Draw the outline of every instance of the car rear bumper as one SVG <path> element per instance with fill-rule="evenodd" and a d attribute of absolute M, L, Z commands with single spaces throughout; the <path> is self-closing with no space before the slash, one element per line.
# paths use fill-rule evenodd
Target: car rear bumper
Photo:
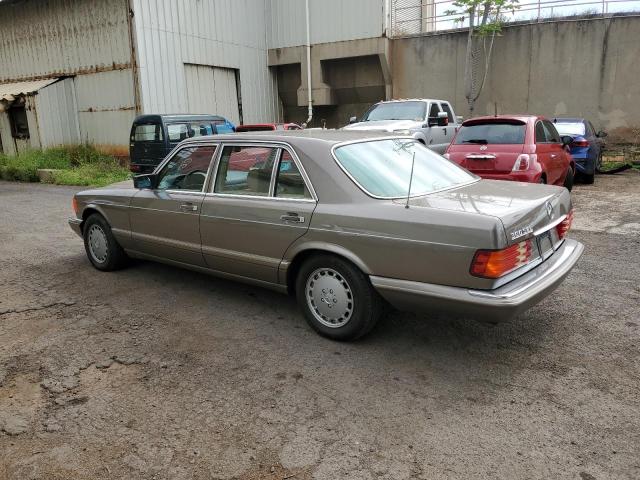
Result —
<path fill-rule="evenodd" d="M 75 217 L 70 217 L 68 220 L 69 225 L 74 232 L 81 237 L 82 237 L 82 220 Z"/>
<path fill-rule="evenodd" d="M 557 251 L 543 263 L 509 283 L 493 290 L 477 290 L 371 276 L 371 282 L 378 292 L 395 307 L 402 310 L 421 311 L 439 310 L 454 313 L 462 316 L 497 322 L 507 320 L 538 303 L 551 293 L 564 279 L 572 269 L 583 253 L 584 246 L 577 241 L 567 239 Z"/>

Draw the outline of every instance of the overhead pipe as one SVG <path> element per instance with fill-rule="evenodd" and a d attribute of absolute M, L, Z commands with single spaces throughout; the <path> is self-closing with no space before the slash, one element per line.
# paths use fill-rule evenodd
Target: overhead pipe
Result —
<path fill-rule="evenodd" d="M 308 102 L 308 117 L 306 123 L 307 127 L 311 121 L 313 117 L 312 94 L 311 66 L 311 53 L 310 30 L 310 23 L 309 0 L 306 0 L 306 44 L 307 78 Z"/>

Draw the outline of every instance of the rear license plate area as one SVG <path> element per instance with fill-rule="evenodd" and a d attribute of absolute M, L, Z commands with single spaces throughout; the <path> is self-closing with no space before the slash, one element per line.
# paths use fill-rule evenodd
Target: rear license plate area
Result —
<path fill-rule="evenodd" d="M 543 260 L 545 260 L 554 253 L 553 241 L 551 235 L 552 234 L 548 231 L 541 234 L 537 236 L 537 241 L 540 254 Z"/>

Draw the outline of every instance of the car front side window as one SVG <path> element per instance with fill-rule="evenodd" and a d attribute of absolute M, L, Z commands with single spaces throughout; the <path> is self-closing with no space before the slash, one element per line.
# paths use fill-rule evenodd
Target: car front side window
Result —
<path fill-rule="evenodd" d="M 158 175 L 158 190 L 180 190 L 197 192 L 201 192 L 203 189 L 211 161 L 215 152 L 216 147 L 208 145 L 206 146 L 197 146 L 182 148 L 167 162 Z"/>

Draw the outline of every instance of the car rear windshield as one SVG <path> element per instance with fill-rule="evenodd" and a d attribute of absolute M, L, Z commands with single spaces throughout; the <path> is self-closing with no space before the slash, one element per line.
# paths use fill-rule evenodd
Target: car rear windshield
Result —
<path fill-rule="evenodd" d="M 371 196 L 388 199 L 405 197 L 409 194 L 414 197 L 472 182 L 477 178 L 468 172 L 426 148 L 423 144 L 411 139 L 383 139 L 349 144 L 338 147 L 334 152 L 337 162 L 362 190 Z M 411 192 L 408 191 L 411 182 Z"/>
<path fill-rule="evenodd" d="M 425 120 L 426 112 L 426 103 L 419 101 L 407 101 L 405 102 L 398 102 L 382 103 L 375 105 L 363 116 L 362 121 L 397 120 L 404 120 L 421 121 Z"/>
<path fill-rule="evenodd" d="M 560 135 L 585 135 L 585 127 L 583 123 L 556 122 L 554 125 L 556 129 Z"/>
<path fill-rule="evenodd" d="M 474 123 L 466 125 L 462 125 L 456 137 L 455 144 L 524 144 L 526 126 L 522 123 L 506 122 L 493 122 L 479 123 Z"/>

